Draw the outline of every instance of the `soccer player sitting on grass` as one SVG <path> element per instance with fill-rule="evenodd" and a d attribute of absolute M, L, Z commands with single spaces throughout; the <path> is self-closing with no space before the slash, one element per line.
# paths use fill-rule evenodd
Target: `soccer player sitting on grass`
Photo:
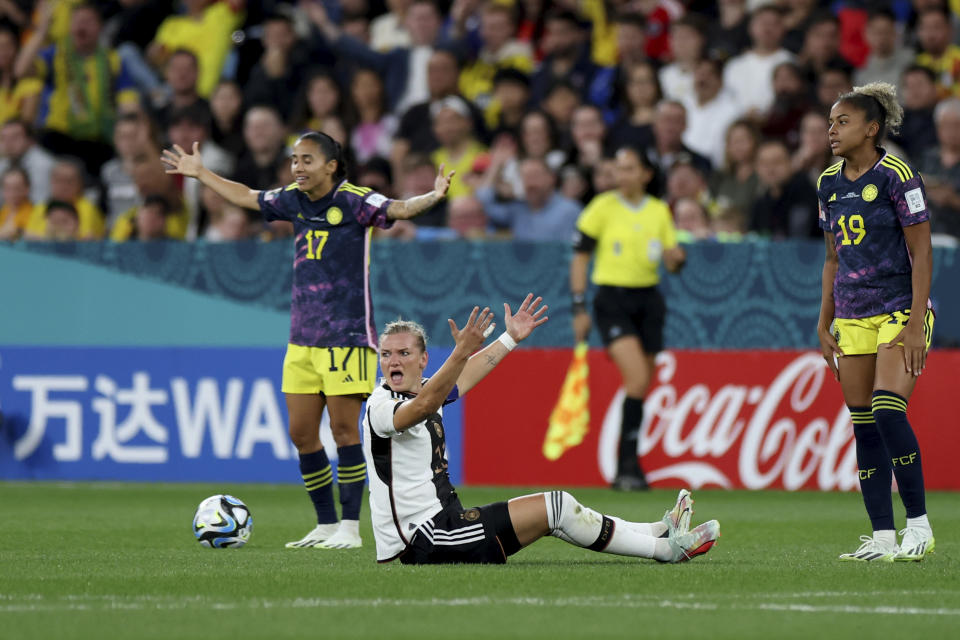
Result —
<path fill-rule="evenodd" d="M 638 523 L 604 515 L 582 505 L 564 490 L 534 494 L 476 508 L 464 509 L 448 477 L 442 412 L 443 406 L 458 399 L 482 380 L 515 346 L 548 319 L 541 298 L 528 295 L 515 314 L 504 302 L 505 333 L 478 352 L 493 327 L 493 312 L 475 307 L 462 329 L 448 319 L 455 346 L 449 357 L 431 378 L 422 377 L 428 358 L 424 329 L 417 323 L 401 320 L 388 324 L 380 337 L 379 357 L 384 378 L 368 400 L 364 425 L 364 453 L 370 470 L 370 504 L 379 563 L 399 558 L 403 564 L 480 563 L 505 563 L 507 557 L 548 534 L 578 546 L 601 552 L 655 559 L 662 562 L 683 562 L 708 551 L 719 537 L 719 524 L 714 519 L 688 531 L 693 501 L 688 491 L 682 490 L 673 509 L 658 522 Z"/>

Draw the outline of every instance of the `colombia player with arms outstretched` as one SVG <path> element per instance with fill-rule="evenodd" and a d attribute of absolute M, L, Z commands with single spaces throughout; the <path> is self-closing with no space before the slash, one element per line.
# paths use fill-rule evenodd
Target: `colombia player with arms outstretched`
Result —
<path fill-rule="evenodd" d="M 933 270 L 929 220 L 924 187 L 919 174 L 907 163 L 877 146 L 888 131 L 895 131 L 904 115 L 892 84 L 873 83 L 841 95 L 830 111 L 829 139 L 833 154 L 843 159 L 824 171 L 817 183 L 821 228 L 825 231 L 826 248 L 818 333 L 823 355 L 841 386 L 853 420 L 860 485 L 874 535 L 861 537 L 862 544 L 856 551 L 839 556 L 844 561 L 918 561 L 934 549 L 934 538 L 927 518 L 920 449 L 906 414 L 907 402 L 923 369 L 932 334 L 933 315 L 928 298 Z M 899 547 L 897 543 L 891 495 L 891 472 L 896 477 L 907 518 Z"/>
<path fill-rule="evenodd" d="M 375 387 L 377 359 L 377 338 L 372 311 L 368 266 L 372 227 L 388 228 L 394 220 L 412 218 L 444 199 L 454 173 L 445 176 L 441 167 L 432 192 L 403 201 L 393 200 L 364 187 L 354 186 L 345 180 L 346 169 L 340 145 L 325 133 L 307 132 L 294 143 L 291 164 L 295 184 L 268 191 L 259 191 L 216 175 L 203 166 L 196 142 L 192 154 L 177 146 L 162 153 L 169 172 L 194 177 L 235 205 L 264 212 L 264 219 L 292 221 L 296 233 L 290 338 L 283 366 L 283 389 L 289 411 L 291 439 L 299 451 L 301 475 L 316 512 L 318 525 L 301 540 L 288 543 L 287 547 L 355 548 L 361 546 L 358 523 L 366 470 L 357 427 L 363 401 Z M 342 515 L 339 525 L 332 492 L 332 470 L 320 440 L 319 427 L 325 406 L 329 413 L 331 429 L 338 448 L 338 481 Z"/>

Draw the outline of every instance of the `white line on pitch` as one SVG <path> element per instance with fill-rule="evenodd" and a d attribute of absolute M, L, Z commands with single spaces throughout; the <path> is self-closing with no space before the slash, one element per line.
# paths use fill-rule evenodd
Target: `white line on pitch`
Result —
<path fill-rule="evenodd" d="M 732 609 L 748 611 L 781 611 L 801 613 L 834 613 L 884 615 L 960 616 L 960 608 L 932 608 L 901 606 L 872 606 L 835 604 L 827 605 L 798 602 L 787 603 L 767 601 L 730 602 L 725 598 L 719 598 L 724 602 L 704 602 L 701 595 L 697 602 L 660 599 L 650 599 L 639 596 L 556 597 L 499 598 L 490 597 L 403 599 L 387 598 L 317 598 L 214 600 L 198 596 L 183 597 L 94 595 L 70 595 L 51 599 L 37 594 L 18 596 L 0 594 L 0 612 L 79 611 L 198 609 L 223 610 L 258 609 L 299 609 L 353 607 L 464 607 L 497 605 L 506 606 L 565 607 L 625 607 L 643 609 L 669 609 L 702 610 Z"/>

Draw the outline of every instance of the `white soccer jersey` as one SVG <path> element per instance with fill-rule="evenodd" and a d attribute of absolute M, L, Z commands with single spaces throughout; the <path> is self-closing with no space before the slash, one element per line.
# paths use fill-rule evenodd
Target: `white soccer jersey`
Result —
<path fill-rule="evenodd" d="M 400 404 L 415 396 L 392 392 L 383 378 L 368 399 L 364 424 L 364 454 L 367 461 L 371 515 L 376 543 L 378 561 L 390 561 L 401 553 L 409 542 L 418 526 L 451 504 L 459 506 L 459 500 L 449 480 L 442 415 L 442 409 L 411 428 L 398 432 L 394 429 L 393 416 Z M 445 404 L 458 399 L 458 392 L 455 386 Z"/>

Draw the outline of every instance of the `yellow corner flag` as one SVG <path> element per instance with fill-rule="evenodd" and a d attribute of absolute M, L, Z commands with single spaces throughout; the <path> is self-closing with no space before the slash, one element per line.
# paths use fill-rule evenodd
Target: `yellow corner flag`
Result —
<path fill-rule="evenodd" d="M 543 446 L 543 454 L 549 460 L 557 460 L 569 449 L 581 443 L 589 428 L 589 396 L 588 377 L 589 369 L 587 359 L 588 346 L 586 342 L 581 342 L 576 345 L 573 358 L 569 367 L 556 404 L 550 415 L 548 429 Z"/>

